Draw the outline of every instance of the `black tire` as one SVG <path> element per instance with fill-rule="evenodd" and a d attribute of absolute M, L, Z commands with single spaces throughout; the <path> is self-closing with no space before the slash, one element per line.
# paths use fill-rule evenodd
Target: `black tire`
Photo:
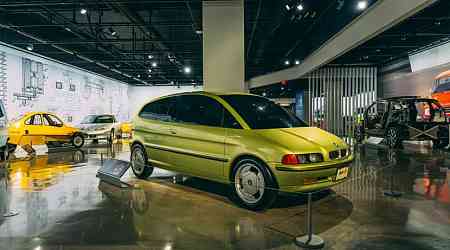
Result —
<path fill-rule="evenodd" d="M 392 126 L 393 127 L 389 127 L 386 131 L 385 137 L 385 141 L 386 145 L 390 148 L 398 148 L 401 144 L 402 142 L 401 137 L 400 130 L 398 127 Z"/>
<path fill-rule="evenodd" d="M 132 145 L 130 160 L 131 167 L 133 172 L 137 178 L 142 179 L 146 179 L 151 176 L 152 173 L 154 168 L 148 164 L 148 157 L 145 150 L 143 146 L 139 144 Z"/>
<path fill-rule="evenodd" d="M 83 135 L 79 133 L 75 133 L 72 137 L 71 141 L 72 145 L 76 148 L 80 148 L 83 147 L 84 143 L 85 143 L 85 139 Z"/>
<path fill-rule="evenodd" d="M 0 152 L 0 161 L 7 161 L 9 157 L 9 150 L 8 145 L 7 143 L 4 147 L 2 152 Z"/>
<path fill-rule="evenodd" d="M 231 177 L 231 199 L 239 205 L 245 208 L 255 211 L 264 210 L 272 206 L 272 204 L 276 201 L 278 194 L 278 189 L 274 178 L 271 173 L 263 163 L 253 158 L 245 158 L 240 160 L 234 165 Z M 247 179 L 244 178 L 246 174 Z"/>

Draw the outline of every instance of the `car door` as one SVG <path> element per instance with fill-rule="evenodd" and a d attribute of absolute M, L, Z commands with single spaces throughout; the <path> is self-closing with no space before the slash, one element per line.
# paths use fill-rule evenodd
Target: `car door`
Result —
<path fill-rule="evenodd" d="M 383 101 L 379 101 L 374 103 L 366 110 L 365 114 L 365 118 L 364 120 L 366 133 L 370 136 L 384 137 L 384 132 L 388 116 L 389 106 L 389 102 Z"/>
<path fill-rule="evenodd" d="M 23 136 L 20 142 L 21 145 L 36 145 L 45 144 L 46 140 L 46 132 L 44 128 L 43 127 L 43 121 L 42 114 L 36 114 L 26 119 L 24 123 L 24 127 Z"/>
<path fill-rule="evenodd" d="M 55 115 L 49 114 L 44 114 L 42 115 L 43 119 L 43 127 L 45 128 L 47 135 L 47 137 L 51 140 L 66 139 L 71 136 L 71 131 L 70 131 L 65 127 L 63 122 L 57 117 Z"/>
<path fill-rule="evenodd" d="M 150 103 L 144 106 L 138 115 L 141 119 L 135 125 L 134 132 L 136 136 L 142 138 L 150 163 L 155 166 L 167 169 L 172 169 L 172 166 L 168 164 L 168 158 L 167 153 L 164 147 L 165 143 L 165 136 L 167 136 L 168 130 L 170 123 L 173 119 L 169 113 L 169 109 L 173 109 L 175 105 L 175 97 L 170 97 L 162 99 Z"/>
<path fill-rule="evenodd" d="M 163 145 L 166 150 L 168 162 L 176 171 L 215 180 L 223 178 L 223 168 L 226 161 L 224 155 L 226 130 L 223 126 L 223 116 L 224 108 L 219 102 L 209 96 L 191 94 L 193 95 L 181 95 L 176 98 L 175 121 L 167 125 L 163 141 Z"/>

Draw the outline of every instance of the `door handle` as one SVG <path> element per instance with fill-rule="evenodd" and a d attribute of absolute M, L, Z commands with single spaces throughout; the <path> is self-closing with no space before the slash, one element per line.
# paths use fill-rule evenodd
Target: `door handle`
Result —
<path fill-rule="evenodd" d="M 28 135 L 29 133 L 29 131 L 27 130 L 25 130 L 25 134 Z"/>

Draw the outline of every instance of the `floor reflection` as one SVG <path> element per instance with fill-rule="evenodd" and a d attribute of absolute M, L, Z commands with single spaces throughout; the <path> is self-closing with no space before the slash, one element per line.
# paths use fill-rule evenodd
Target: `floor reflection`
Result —
<path fill-rule="evenodd" d="M 136 179 L 128 172 L 126 179 L 134 188 L 119 188 L 98 180 L 95 175 L 103 160 L 110 158 L 127 160 L 129 156 L 129 143 L 89 145 L 81 150 L 61 149 L 44 156 L 25 161 L 14 161 L 0 164 L 0 215 L 12 210 L 20 212 L 18 216 L 7 218 L 0 217 L 0 249 L 158 249 L 298 249 L 293 243 L 293 237 L 304 234 L 305 197 L 297 194 L 282 195 L 274 207 L 264 212 L 255 213 L 238 207 L 227 198 L 229 190 L 226 185 L 156 169 L 154 177 L 145 181 Z M 326 249 L 447 249 L 450 244 L 450 187 L 449 154 L 444 152 L 411 148 L 395 151 L 366 147 L 361 147 L 357 151 L 351 179 L 327 192 L 316 194 L 314 198 L 314 230 L 326 240 Z M 398 198 L 387 197 L 383 193 L 387 190 L 395 190 L 403 195 Z"/>

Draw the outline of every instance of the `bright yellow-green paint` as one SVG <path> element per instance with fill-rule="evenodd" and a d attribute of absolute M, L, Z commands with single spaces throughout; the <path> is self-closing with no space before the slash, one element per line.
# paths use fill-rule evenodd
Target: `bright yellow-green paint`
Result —
<path fill-rule="evenodd" d="M 26 121 L 34 115 L 38 115 L 49 114 L 58 117 L 54 114 L 43 112 L 31 112 L 26 114 L 15 122 L 9 125 L 8 131 L 9 135 L 9 139 L 8 143 L 16 145 L 34 144 L 44 144 L 48 142 L 54 141 L 59 142 L 69 142 L 74 133 L 79 132 L 79 129 L 75 128 L 63 123 L 63 126 L 37 125 L 27 125 Z M 58 119 L 62 121 L 59 117 Z"/>
<path fill-rule="evenodd" d="M 251 129 L 240 115 L 224 100 L 217 93 L 195 92 L 184 94 L 195 95 L 203 95 L 211 97 L 223 105 L 234 117 L 240 124 L 243 129 L 234 129 L 158 121 L 136 117 L 133 122 L 133 143 L 141 143 L 146 149 L 150 163 L 156 167 L 225 183 L 229 183 L 233 165 L 240 157 L 254 157 L 264 162 L 274 176 L 281 191 L 290 192 L 298 192 L 322 189 L 339 183 L 346 180 L 334 181 L 338 168 L 348 167 L 353 159 L 351 154 L 338 160 L 329 160 L 329 152 L 340 149 L 345 149 L 349 150 L 349 146 L 342 140 L 336 136 L 318 128 L 310 127 L 271 129 Z M 287 154 L 305 154 L 307 153 L 321 153 L 324 158 L 324 162 L 313 164 L 305 164 L 294 166 L 284 166 L 281 162 L 283 156 Z M 241 93 L 231 93 L 233 94 L 248 95 Z"/>

